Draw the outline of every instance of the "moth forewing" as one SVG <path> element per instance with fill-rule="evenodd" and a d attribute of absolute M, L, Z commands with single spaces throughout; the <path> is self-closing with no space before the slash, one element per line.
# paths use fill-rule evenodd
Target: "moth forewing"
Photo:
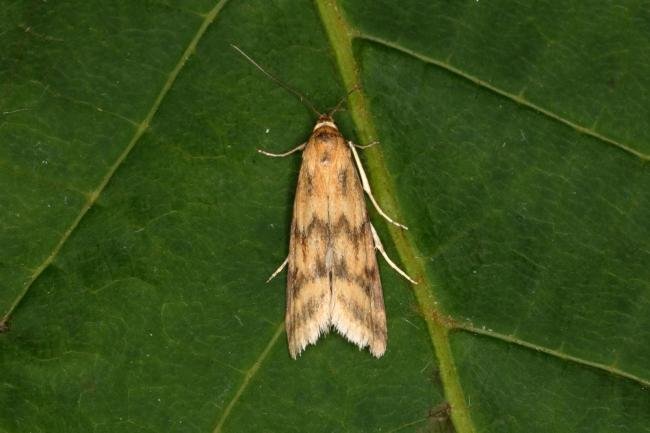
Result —
<path fill-rule="evenodd" d="M 392 220 L 379 206 L 373 196 L 358 155 L 351 142 L 346 142 L 331 117 L 345 99 L 344 97 L 329 115 L 321 115 L 308 99 L 269 73 L 234 44 L 235 49 L 269 78 L 299 98 L 302 103 L 320 116 L 308 141 L 288 152 L 277 154 L 259 150 L 264 156 L 283 157 L 302 150 L 303 157 L 295 196 L 288 257 L 271 276 L 269 281 L 288 264 L 287 290 L 286 327 L 291 357 L 296 358 L 308 344 L 313 344 L 332 327 L 360 348 L 368 347 L 374 356 L 380 357 L 385 353 L 387 341 L 386 316 L 375 250 L 379 250 L 391 266 L 411 282 L 416 283 L 387 256 L 375 231 L 368 218 L 364 197 L 364 190 L 380 214 L 389 222 L 405 229 L 406 227 Z"/>
<path fill-rule="evenodd" d="M 289 248 L 286 323 L 290 353 L 295 358 L 308 344 L 313 343 L 332 326 L 348 339 L 362 348 L 368 346 L 372 354 L 378 357 L 385 353 L 387 336 L 385 312 L 372 232 L 366 209 L 361 181 L 355 168 L 350 149 L 330 116 L 321 116 L 304 150 L 295 198 Z"/>

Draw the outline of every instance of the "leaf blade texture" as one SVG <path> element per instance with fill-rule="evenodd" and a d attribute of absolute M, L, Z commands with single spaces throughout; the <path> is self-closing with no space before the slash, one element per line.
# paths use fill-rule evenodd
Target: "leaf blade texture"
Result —
<path fill-rule="evenodd" d="M 649 133 L 648 7 L 641 2 L 537 4 L 477 2 L 211 2 L 200 1 L 9 3 L 0 19 L 3 50 L 0 71 L 0 310 L 9 328 L 0 334 L 0 431 L 114 432 L 379 431 L 540 432 L 555 431 L 648 431 L 649 420 L 650 264 Z M 286 255 L 291 206 L 300 159 L 266 160 L 254 150 L 286 151 L 305 140 L 314 124 L 313 116 L 290 95 L 264 78 L 229 47 L 234 42 L 284 81 L 308 95 L 321 111 L 335 105 L 357 79 L 362 87 L 336 119 L 344 134 L 360 143 L 381 141 L 362 155 L 379 202 L 411 229 L 407 233 L 392 229 L 370 212 L 389 253 L 421 281 L 415 289 L 380 262 L 389 329 L 388 352 L 378 361 L 332 333 L 292 362 L 283 331 L 284 277 L 265 285 L 264 281 Z"/>

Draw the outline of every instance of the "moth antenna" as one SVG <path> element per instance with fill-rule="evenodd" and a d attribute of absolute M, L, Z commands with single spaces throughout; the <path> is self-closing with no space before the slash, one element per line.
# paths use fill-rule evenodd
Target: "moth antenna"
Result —
<path fill-rule="evenodd" d="M 341 110 L 341 106 L 348 98 L 353 92 L 360 90 L 360 86 L 357 84 L 348 92 L 343 96 L 337 104 L 328 114 L 329 117 L 332 117 L 334 113 L 335 113 L 340 110 Z"/>
<path fill-rule="evenodd" d="M 258 69 L 268 78 L 298 98 L 302 104 L 313 111 L 319 117 L 323 115 L 318 111 L 315 108 L 311 101 L 302 94 L 296 90 L 292 88 L 268 72 L 261 66 L 256 62 L 242 50 L 234 44 L 231 44 L 232 48 L 237 51 Z"/>

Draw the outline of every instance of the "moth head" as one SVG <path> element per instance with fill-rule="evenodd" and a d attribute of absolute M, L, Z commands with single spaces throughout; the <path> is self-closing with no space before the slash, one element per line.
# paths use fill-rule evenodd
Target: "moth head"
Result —
<path fill-rule="evenodd" d="M 331 116 L 326 114 L 321 114 L 323 115 L 320 115 L 313 130 L 314 131 L 315 131 L 320 128 L 325 126 L 330 127 L 338 131 L 338 129 Z"/>

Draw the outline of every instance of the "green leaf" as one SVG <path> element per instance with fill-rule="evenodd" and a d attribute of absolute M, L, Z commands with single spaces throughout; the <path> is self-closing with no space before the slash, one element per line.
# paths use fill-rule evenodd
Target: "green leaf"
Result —
<path fill-rule="evenodd" d="M 575 432 L 650 431 L 650 175 L 647 164 L 650 159 L 650 8 L 641 1 L 537 3 L 472 1 L 445 2 L 277 1 L 214 1 L 10 2 L 0 16 L 0 306 L 0 432 L 381 432 Z M 236 44 L 324 111 L 360 82 L 337 121 L 346 136 L 360 143 L 381 141 L 362 155 L 376 196 L 386 211 L 410 227 L 408 233 L 388 226 L 375 212 L 371 216 L 390 255 L 420 282 L 412 287 L 380 260 L 389 325 L 388 352 L 379 361 L 332 333 L 295 360 L 289 359 L 283 325 L 284 277 L 263 283 L 286 255 L 293 194 L 300 158 L 267 159 L 254 150 L 285 151 L 306 140 L 316 119 L 295 98 L 264 77 L 229 46 Z"/>

